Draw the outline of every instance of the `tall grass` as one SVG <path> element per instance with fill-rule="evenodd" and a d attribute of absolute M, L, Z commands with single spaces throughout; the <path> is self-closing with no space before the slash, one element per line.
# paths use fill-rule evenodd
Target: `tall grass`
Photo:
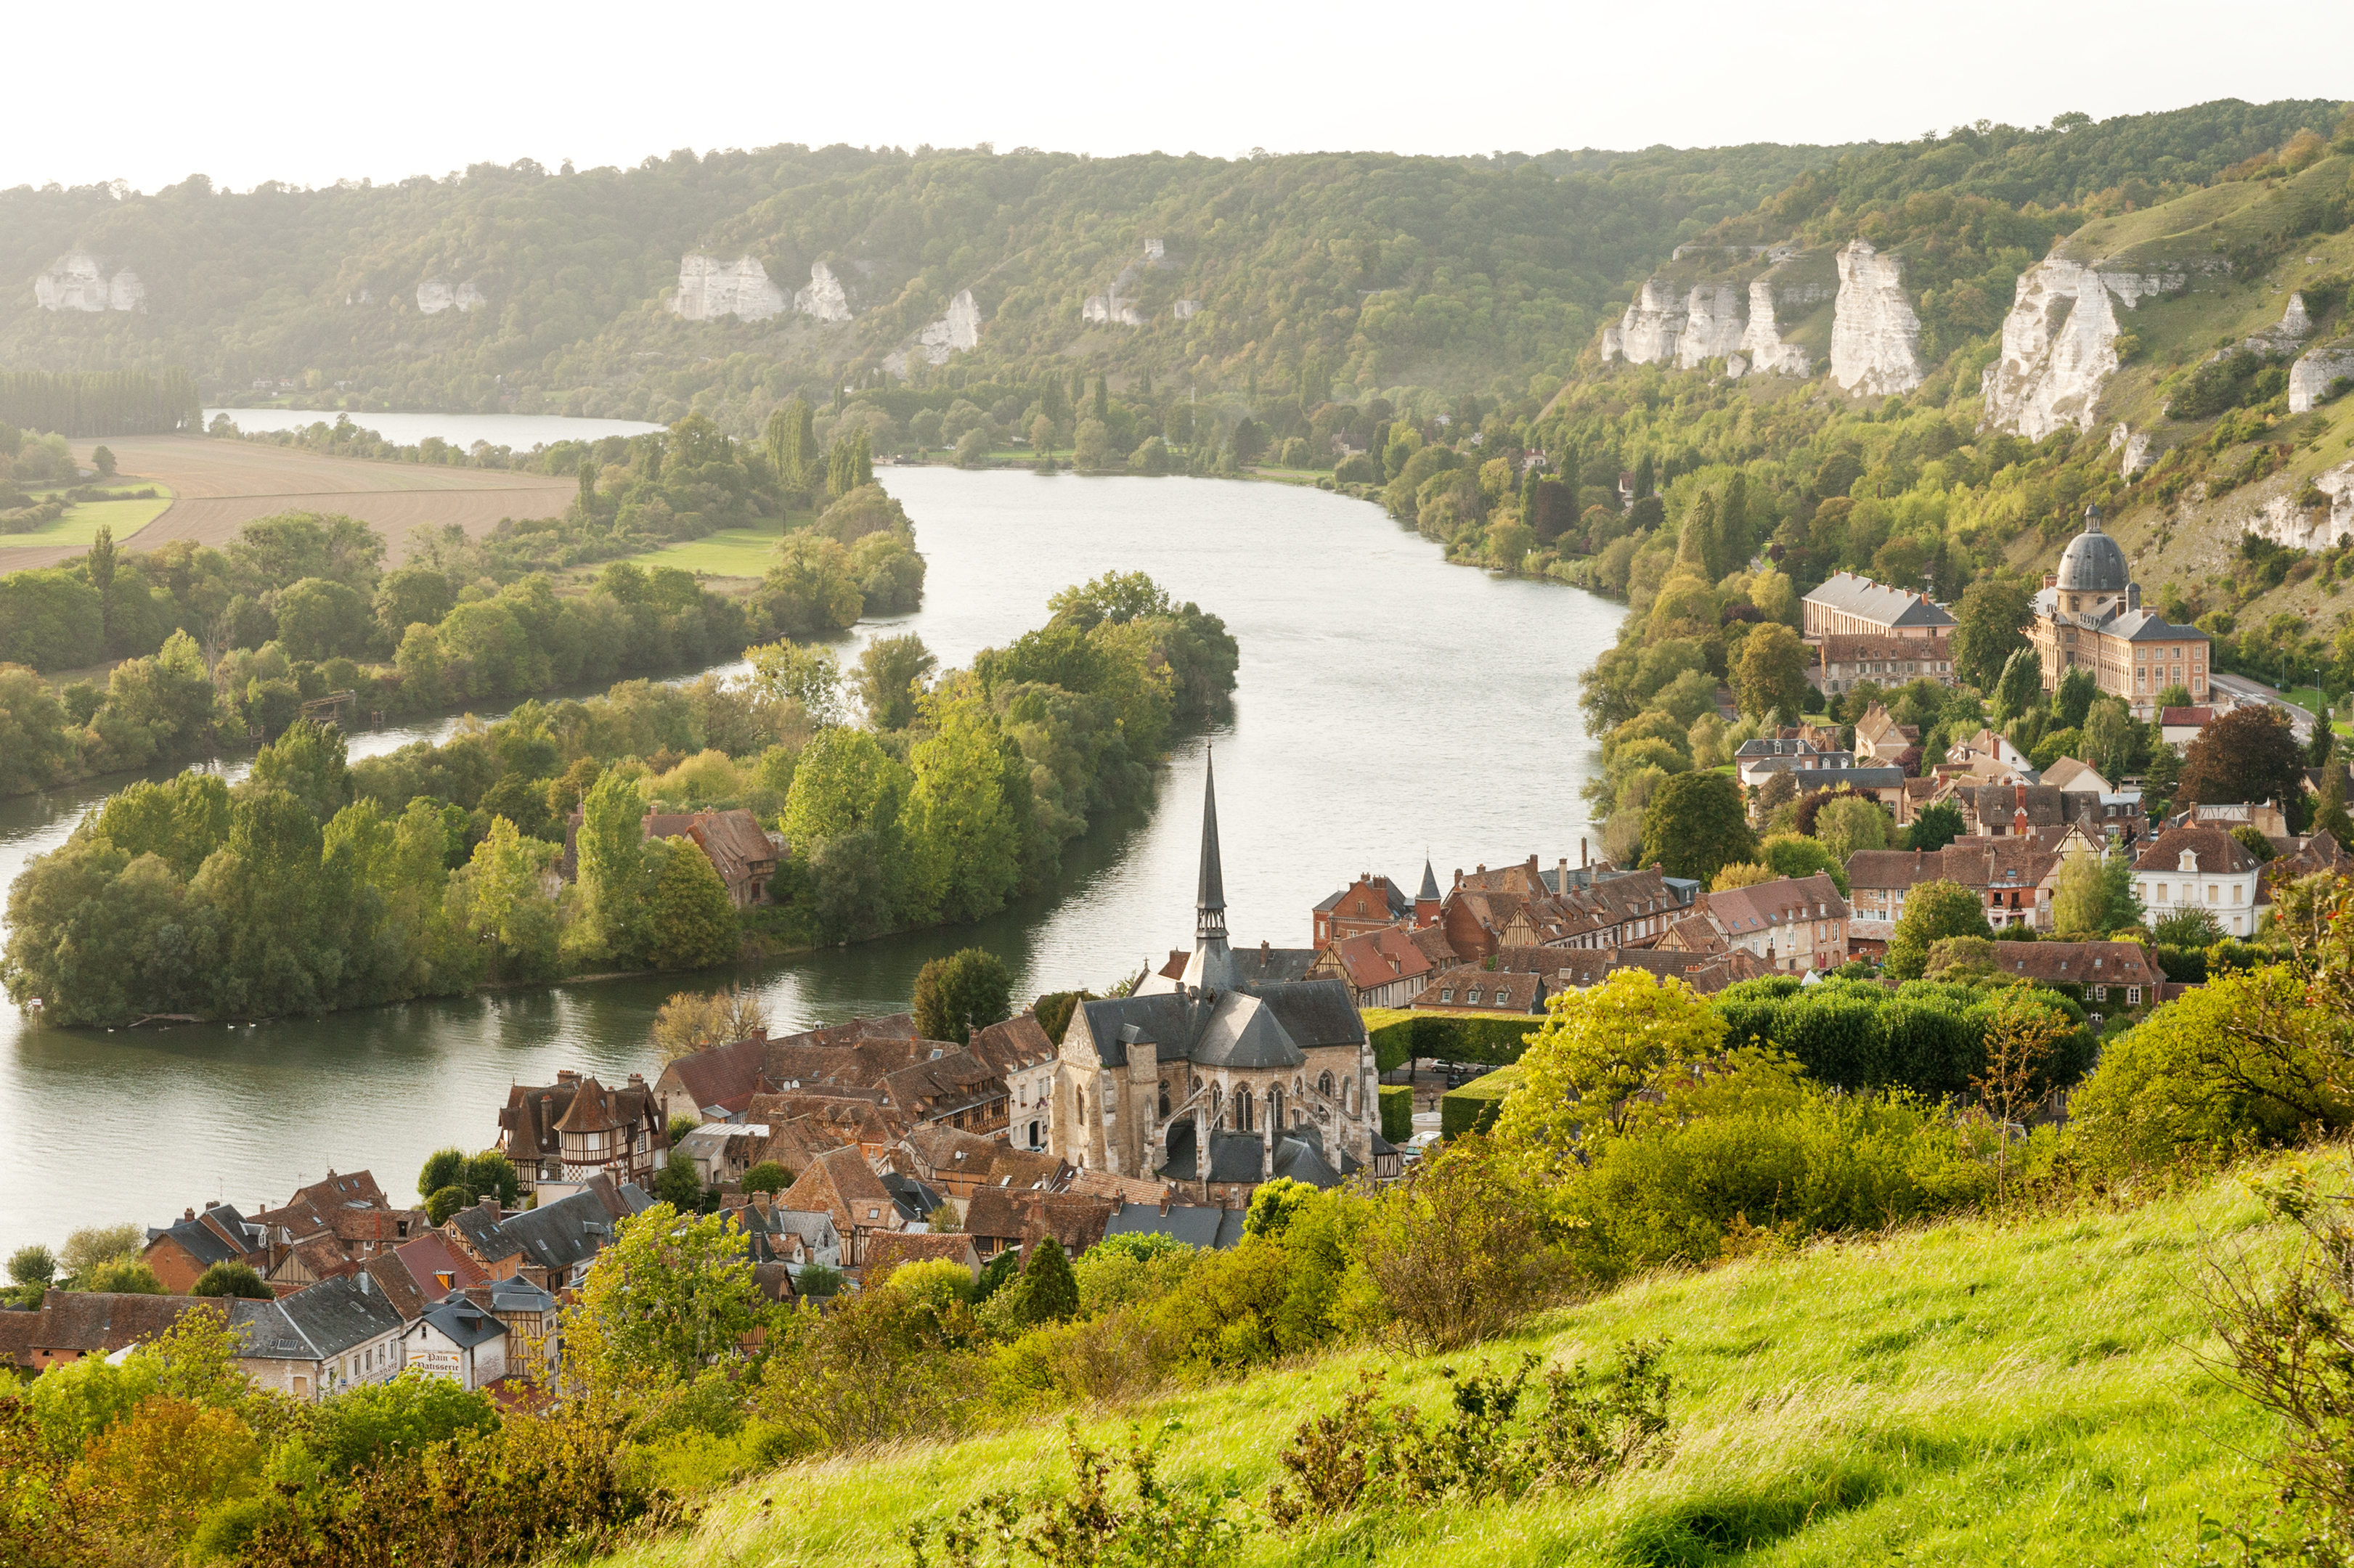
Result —
<path fill-rule="evenodd" d="M 1262 1527 L 1237 1560 L 1247 1563 L 1684 1564 L 2144 1563 L 2189 1550 L 2200 1511 L 2230 1516 L 2263 1506 L 2262 1459 L 2276 1439 L 2266 1418 L 2215 1378 L 2202 1356 L 2215 1348 L 2195 1287 L 2208 1249 L 2263 1240 L 2263 1210 L 2239 1180 L 2228 1177 L 2127 1212 L 2079 1212 L 2008 1224 L 1974 1220 L 1638 1281 L 1603 1298 L 1535 1320 L 1515 1338 L 1443 1363 L 1359 1350 L 1164 1401 L 1133 1415 L 1183 1424 L 1168 1448 L 1167 1475 L 1203 1482 L 1229 1470 L 1260 1500 L 1299 1420 L 1334 1406 L 1365 1364 L 1391 1366 L 1393 1393 L 1431 1408 L 1444 1402 L 1439 1367 L 1528 1350 L 1601 1362 L 1626 1339 L 1667 1337 L 1679 1390 L 1670 1457 L 1593 1492 L 1352 1520 L 1288 1536 Z M 615 1564 L 853 1564 L 904 1562 L 903 1531 L 989 1490 L 1062 1479 L 1060 1430 L 1046 1424 L 983 1437 L 790 1467 L 723 1494 L 693 1532 L 640 1543 Z M 1119 1436 L 1126 1415 L 1090 1421 L 1093 1441 Z"/>

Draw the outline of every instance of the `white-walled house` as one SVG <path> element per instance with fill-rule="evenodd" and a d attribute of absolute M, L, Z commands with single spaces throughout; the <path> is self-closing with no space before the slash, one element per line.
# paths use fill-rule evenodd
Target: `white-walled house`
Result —
<path fill-rule="evenodd" d="M 2163 830 L 2134 863 L 2136 890 L 2145 907 L 2147 922 L 2153 926 L 2187 907 L 2200 907 L 2212 916 L 2226 935 L 2252 937 L 2257 928 L 2262 894 L 2262 863 L 2225 830 L 2211 826 L 2171 826 Z"/>
<path fill-rule="evenodd" d="M 507 1325 L 490 1308 L 457 1296 L 429 1307 L 407 1330 L 408 1361 L 428 1374 L 451 1378 L 467 1390 L 477 1390 L 506 1375 L 508 1369 Z"/>

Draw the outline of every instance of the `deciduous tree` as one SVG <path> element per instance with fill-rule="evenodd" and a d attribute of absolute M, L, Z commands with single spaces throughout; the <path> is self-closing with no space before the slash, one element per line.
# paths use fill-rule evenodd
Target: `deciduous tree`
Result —
<path fill-rule="evenodd" d="M 1901 980 L 1919 979 L 1925 971 L 1930 948 L 1940 938 L 1961 936 L 1991 938 L 1992 932 L 1978 895 L 1972 889 L 1949 881 L 1938 880 L 1918 884 L 1910 889 L 1888 945 L 1883 966 L 1889 975 Z"/>
<path fill-rule="evenodd" d="M 1745 818 L 1737 784 L 1730 776 L 1712 772 L 1681 774 L 1667 779 L 1654 790 L 1642 820 L 1642 853 L 1646 863 L 1658 863 L 1670 874 L 1709 883 L 1725 863 L 1756 859 L 1757 843 Z"/>

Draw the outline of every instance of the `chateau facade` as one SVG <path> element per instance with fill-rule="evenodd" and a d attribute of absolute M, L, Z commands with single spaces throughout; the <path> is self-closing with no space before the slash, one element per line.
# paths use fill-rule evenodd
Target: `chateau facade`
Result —
<path fill-rule="evenodd" d="M 2044 689 L 2052 691 L 2072 668 L 2091 670 L 2101 693 L 2124 698 L 2137 721 L 2158 717 L 2159 695 L 2171 685 L 2189 690 L 2193 705 L 2209 701 L 2209 637 L 2196 627 L 2173 625 L 2157 611 L 2142 607 L 2139 585 L 2131 581 L 2125 554 L 2114 538 L 2102 532 L 2098 507 L 2087 505 L 2084 531 L 2066 547 L 2056 572 L 2047 575 L 2035 600 L 2027 633 L 2041 660 Z"/>

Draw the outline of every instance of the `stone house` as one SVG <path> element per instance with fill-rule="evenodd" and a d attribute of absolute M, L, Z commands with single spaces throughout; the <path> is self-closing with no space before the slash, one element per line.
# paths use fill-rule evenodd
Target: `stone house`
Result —
<path fill-rule="evenodd" d="M 974 1054 L 998 1071 L 1005 1083 L 1006 1127 L 1002 1136 L 1015 1147 L 1043 1152 L 1049 1145 L 1052 1124 L 1053 1091 L 1059 1052 L 1035 1017 L 1027 1012 L 977 1031 L 970 1048 Z"/>
<path fill-rule="evenodd" d="M 1405 922 L 1414 922 L 1418 900 L 1409 899 L 1401 886 L 1386 876 L 1363 871 L 1352 884 L 1320 902 L 1312 912 L 1314 948 L 1320 952 L 1338 938 L 1365 934 Z M 1426 863 L 1424 882 L 1436 905 L 1436 882 Z"/>
<path fill-rule="evenodd" d="M 1804 638 L 1815 641 L 1840 634 L 1875 634 L 1928 641 L 1948 637 L 1956 623 L 1953 616 L 1925 595 L 1884 585 L 1850 572 L 1840 571 L 1807 594 L 1801 602 Z"/>
<path fill-rule="evenodd" d="M 1886 633 L 1833 633 L 1821 639 L 1819 667 L 1808 673 L 1826 695 L 1839 695 L 1866 683 L 1883 687 L 1902 686 L 1925 677 L 1949 688 L 1959 682 L 1953 668 L 1949 637 L 1941 631 L 1924 638 Z"/>
<path fill-rule="evenodd" d="M 1537 973 L 1461 966 L 1437 973 L 1412 1003 L 1413 1012 L 1543 1014 L 1548 989 L 1544 977 Z"/>
<path fill-rule="evenodd" d="M 2144 904 L 2147 922 L 2152 926 L 2184 908 L 2201 908 L 2213 916 L 2225 934 L 2244 938 L 2255 934 L 2264 909 L 2263 863 L 2222 826 L 2167 825 L 2134 863 L 2137 893 Z"/>
<path fill-rule="evenodd" d="M 1798 973 L 1833 969 L 1849 960 L 1850 905 L 1827 873 L 1801 878 L 1787 878 L 1705 895 L 1700 914 L 1722 938 L 1724 948 L 1745 950 L 1775 971 Z"/>

